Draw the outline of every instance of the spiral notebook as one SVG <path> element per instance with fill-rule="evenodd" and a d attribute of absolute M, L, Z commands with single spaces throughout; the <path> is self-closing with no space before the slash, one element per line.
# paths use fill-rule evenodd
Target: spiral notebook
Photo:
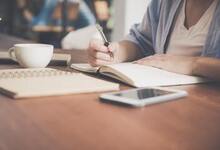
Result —
<path fill-rule="evenodd" d="M 106 91 L 111 91 L 119 89 L 119 84 L 114 83 L 95 78 L 80 73 L 64 71 L 55 69 L 47 68 L 42 69 L 20 69 L 4 70 L 0 70 L 0 93 L 15 99 L 33 97 L 50 96 L 63 95 L 81 93 L 99 92 Z"/>

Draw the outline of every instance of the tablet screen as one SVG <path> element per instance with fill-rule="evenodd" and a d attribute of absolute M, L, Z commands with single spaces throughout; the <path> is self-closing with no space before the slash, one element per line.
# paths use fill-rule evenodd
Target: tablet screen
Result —
<path fill-rule="evenodd" d="M 167 95 L 167 94 L 171 94 L 174 92 L 167 91 L 156 89 L 140 89 L 136 90 L 125 92 L 118 93 L 114 94 L 115 96 L 127 98 L 133 99 L 140 100 L 144 99 L 149 98 L 160 96 Z"/>

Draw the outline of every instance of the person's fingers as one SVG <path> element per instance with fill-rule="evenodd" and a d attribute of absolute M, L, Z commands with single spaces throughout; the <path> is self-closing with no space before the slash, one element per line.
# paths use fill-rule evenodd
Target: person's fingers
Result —
<path fill-rule="evenodd" d="M 92 66 L 96 66 L 112 64 L 113 63 L 115 59 L 113 58 L 114 54 L 118 48 L 118 43 L 111 43 L 108 47 L 104 46 L 103 42 L 99 40 L 94 40 L 90 41 L 90 42 L 88 50 L 87 48 L 88 55 L 89 59 L 88 57 L 89 62 Z M 113 56 L 112 55 L 113 52 Z"/>
<path fill-rule="evenodd" d="M 92 40 L 91 42 L 90 40 L 89 49 L 89 50 L 93 51 L 94 50 L 102 52 L 104 52 L 108 53 L 108 47 L 104 46 L 103 42 L 102 42 L 98 40 Z"/>
<path fill-rule="evenodd" d="M 94 57 L 94 58 L 103 60 L 108 61 L 112 61 L 112 60 L 111 56 L 107 53 L 100 52 L 96 51 L 89 51 L 89 56 Z"/>
<path fill-rule="evenodd" d="M 112 62 L 107 61 L 94 58 L 95 57 L 90 57 L 89 60 L 89 64 L 93 66 L 94 67 L 106 65 L 112 64 Z"/>
<path fill-rule="evenodd" d="M 109 48 L 110 52 L 115 53 L 116 51 L 119 47 L 118 43 L 114 42 L 116 43 L 111 43 L 108 48 Z"/>
<path fill-rule="evenodd" d="M 98 40 L 92 40 L 90 43 L 88 51 L 89 55 L 90 55 L 98 59 L 106 60 L 111 61 L 114 59 L 114 51 L 115 53 L 118 46 L 118 44 L 116 43 L 112 43 L 107 47 L 102 44 L 104 43 Z M 112 55 L 113 52 L 113 57 Z"/>

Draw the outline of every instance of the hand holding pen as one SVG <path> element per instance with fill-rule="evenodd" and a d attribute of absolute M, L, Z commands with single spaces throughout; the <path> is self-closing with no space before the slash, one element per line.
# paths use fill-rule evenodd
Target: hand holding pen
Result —
<path fill-rule="evenodd" d="M 102 37 L 102 38 L 104 42 L 104 47 L 105 45 L 108 49 L 108 50 L 110 57 L 112 57 L 113 59 L 114 55 L 109 49 L 110 42 L 108 41 L 103 31 L 103 28 L 98 24 L 96 24 L 96 27 Z"/>
<path fill-rule="evenodd" d="M 119 48 L 118 49 L 119 45 L 117 42 L 109 43 L 104 35 L 103 37 L 102 35 L 103 40 L 94 39 L 90 41 L 89 47 L 87 51 L 88 53 L 88 62 L 93 66 L 97 66 L 108 65 L 112 64 L 117 63 L 117 58 L 115 54 L 116 54 Z M 99 28 L 100 36 L 101 34 L 102 28 Z M 98 29 L 98 26 L 95 27 Z M 105 41 L 104 43 L 102 42 Z"/>

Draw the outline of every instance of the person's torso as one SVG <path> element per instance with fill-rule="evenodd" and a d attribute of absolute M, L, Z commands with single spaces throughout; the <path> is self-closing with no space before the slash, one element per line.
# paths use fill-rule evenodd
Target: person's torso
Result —
<path fill-rule="evenodd" d="M 202 17 L 201 17 L 197 23 L 188 29 L 184 26 L 186 16 L 184 15 L 186 14 L 185 10 L 186 4 L 186 0 L 184 0 L 184 3 L 181 9 L 177 19 L 173 30 L 171 34 L 170 40 L 168 45 L 167 52 L 169 54 L 181 55 L 192 56 L 200 56 L 202 53 L 203 47 L 204 47 L 211 23 L 214 15 L 218 0 L 214 0 L 213 2 L 205 12 Z"/>
<path fill-rule="evenodd" d="M 182 0 L 154 0 L 152 5 L 153 6 L 150 10 L 149 16 L 150 15 L 155 16 L 150 18 L 150 25 L 153 27 L 152 32 L 152 40 L 153 46 L 155 53 L 165 53 L 167 52 L 173 29 L 175 26 L 176 21 L 180 12 L 184 1 Z M 217 0 L 217 4 L 216 9 L 214 13 L 213 18 L 210 24 L 209 30 L 202 51 L 202 56 L 215 57 L 216 57 L 220 58 L 220 5 L 220 0 Z"/>

